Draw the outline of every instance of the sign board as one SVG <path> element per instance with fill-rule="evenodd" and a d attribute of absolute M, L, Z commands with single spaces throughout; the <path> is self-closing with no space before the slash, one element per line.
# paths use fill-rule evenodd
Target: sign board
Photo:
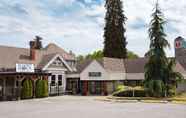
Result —
<path fill-rule="evenodd" d="M 16 72 L 34 72 L 34 65 L 32 64 L 16 64 Z"/>

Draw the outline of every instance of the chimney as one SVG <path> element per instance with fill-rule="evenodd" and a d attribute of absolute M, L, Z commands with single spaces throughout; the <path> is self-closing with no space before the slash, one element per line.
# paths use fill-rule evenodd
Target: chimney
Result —
<path fill-rule="evenodd" d="M 36 52 L 35 45 L 35 41 L 30 41 L 29 45 L 30 43 L 30 58 L 31 60 L 35 60 L 36 58 Z"/>
<path fill-rule="evenodd" d="M 31 40 L 29 44 L 30 46 L 30 59 L 32 60 L 36 60 L 36 50 L 38 50 L 42 49 L 42 41 L 41 43 L 42 38 L 38 36 L 36 36 L 36 37 L 32 42 Z"/>

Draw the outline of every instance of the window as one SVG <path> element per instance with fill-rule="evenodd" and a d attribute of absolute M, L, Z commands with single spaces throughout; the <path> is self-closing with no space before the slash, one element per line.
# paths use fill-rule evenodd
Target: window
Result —
<path fill-rule="evenodd" d="M 100 77 L 101 76 L 101 72 L 89 72 L 89 77 Z"/>
<path fill-rule="evenodd" d="M 58 86 L 62 86 L 62 75 L 58 75 Z"/>
<path fill-rule="evenodd" d="M 55 75 L 52 75 L 51 80 L 51 86 L 55 86 L 55 82 L 56 78 Z"/>

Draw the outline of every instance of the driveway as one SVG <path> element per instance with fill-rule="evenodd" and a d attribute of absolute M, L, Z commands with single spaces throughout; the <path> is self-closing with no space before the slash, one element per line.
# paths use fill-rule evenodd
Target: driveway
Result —
<path fill-rule="evenodd" d="M 61 96 L 59 97 L 52 97 L 41 99 L 26 100 L 18 101 L 4 102 L 0 102 L 0 118 L 186 118 L 186 105 L 173 104 L 145 103 L 119 103 L 102 101 L 96 100 L 98 98 L 89 96 L 88 97 L 82 96 Z"/>

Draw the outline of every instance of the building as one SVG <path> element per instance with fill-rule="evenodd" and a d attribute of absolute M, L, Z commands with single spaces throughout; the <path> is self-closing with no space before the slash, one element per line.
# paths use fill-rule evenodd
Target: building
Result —
<path fill-rule="evenodd" d="M 90 95 L 107 95 L 112 93 L 116 90 L 117 86 L 122 84 L 133 86 L 143 85 L 144 75 L 144 67 L 148 60 L 147 57 L 135 59 L 121 59 L 104 57 L 103 59 L 98 60 L 94 60 L 88 59 L 82 62 L 77 63 L 75 56 L 72 52 L 67 52 L 55 44 L 49 44 L 45 47 L 42 46 L 41 37 L 35 37 L 37 38 L 30 42 L 30 48 L 21 48 L 4 46 L 0 46 L 0 99 L 20 99 L 22 84 L 25 79 L 31 79 L 34 87 L 38 79 L 44 79 L 48 80 L 48 85 L 49 95 L 75 94 Z M 180 72 L 186 80 L 186 43 L 183 38 L 179 37 L 175 39 L 175 54 L 176 64 L 175 71 Z M 186 91 L 186 82 L 178 84 L 177 89 L 179 91 Z M 33 88 L 33 99 L 35 96 L 35 88 Z"/>
<path fill-rule="evenodd" d="M 145 79 L 144 74 L 145 72 L 144 67 L 148 60 L 148 57 L 142 57 L 144 58 L 132 59 L 125 59 L 125 60 L 113 58 L 104 58 L 101 60 L 85 60 L 84 62 L 77 65 L 77 70 L 75 74 L 74 72 L 74 76 L 76 73 L 76 78 L 80 77 L 76 81 L 80 87 L 79 89 L 77 85 L 75 90 L 80 90 L 83 95 L 89 95 L 96 94 L 103 95 L 112 93 L 115 89 L 116 89 L 117 85 L 122 84 L 133 86 L 139 86 L 143 84 L 143 80 Z M 180 73 L 184 76 L 185 82 L 177 84 L 177 91 L 186 91 L 186 42 L 183 38 L 179 37 L 175 39 L 175 56 L 176 62 L 175 71 Z M 72 87 L 71 89 L 68 90 L 72 90 Z"/>
<path fill-rule="evenodd" d="M 124 61 L 123 59 L 107 58 L 106 57 L 100 60 L 87 60 L 84 62 L 78 65 L 77 68 L 79 74 L 81 85 L 81 91 L 83 95 L 105 95 L 110 94 L 116 89 L 117 85 L 122 84 L 122 82 L 125 78 L 125 70 Z"/>
<path fill-rule="evenodd" d="M 21 48 L 4 46 L 0 46 L 0 99 L 16 99 L 20 96 L 20 92 L 22 87 L 22 83 L 25 79 L 29 79 L 33 80 L 33 86 L 35 86 L 35 83 L 39 77 L 40 78 L 46 79 L 48 80 L 49 90 L 49 94 L 52 95 L 62 94 L 65 92 L 66 84 L 66 73 L 75 71 L 75 64 L 76 60 L 75 59 L 75 55 L 71 52 L 69 53 L 65 51 L 61 48 L 54 44 L 49 44 L 45 47 L 43 49 L 41 39 L 40 37 L 36 37 L 36 39 L 32 41 L 30 41 L 30 48 Z"/>

